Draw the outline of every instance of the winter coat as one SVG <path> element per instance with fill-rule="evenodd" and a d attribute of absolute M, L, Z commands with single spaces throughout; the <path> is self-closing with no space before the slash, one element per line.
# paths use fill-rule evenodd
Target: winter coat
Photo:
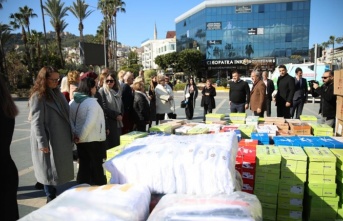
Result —
<path fill-rule="evenodd" d="M 97 141 L 105 141 L 106 139 L 105 124 L 105 120 L 103 111 L 101 107 L 98 103 L 96 98 L 89 97 L 81 102 L 76 101 L 76 94 L 73 95 L 75 99 L 70 102 L 70 118 L 73 134 L 79 138 L 79 142 L 82 143 Z"/>
<path fill-rule="evenodd" d="M 259 80 L 253 87 L 250 93 L 250 109 L 253 111 L 257 111 L 258 108 L 260 108 L 262 113 L 263 113 L 265 109 L 266 93 L 266 86 L 262 80 Z"/>
<path fill-rule="evenodd" d="M 46 185 L 58 185 L 63 184 L 73 179 L 74 179 L 74 170 L 72 154 L 73 144 L 73 138 L 72 131 L 69 119 L 69 106 L 63 94 L 59 90 L 55 92 L 59 101 L 48 100 L 44 97 L 39 99 L 37 94 L 33 94 L 29 102 L 30 103 L 31 123 L 31 151 L 34 170 L 37 181 Z M 43 153 L 40 149 L 44 147 L 48 147 L 50 151 L 49 153 Z M 61 110 L 62 107 L 67 113 Z"/>
<path fill-rule="evenodd" d="M 173 92 L 169 85 L 166 85 L 164 86 L 160 84 L 158 84 L 155 89 L 156 101 L 156 112 L 157 114 L 172 113 L 174 110 L 174 100 L 168 100 L 169 98 L 173 97 Z"/>
<path fill-rule="evenodd" d="M 212 86 L 211 86 L 208 88 L 205 86 L 202 91 L 201 107 L 205 107 L 204 106 L 206 103 L 210 109 L 214 109 L 216 108 L 216 104 L 215 101 L 214 96 L 216 96 L 216 89 Z M 205 93 L 209 93 L 209 96 L 205 95 Z"/>

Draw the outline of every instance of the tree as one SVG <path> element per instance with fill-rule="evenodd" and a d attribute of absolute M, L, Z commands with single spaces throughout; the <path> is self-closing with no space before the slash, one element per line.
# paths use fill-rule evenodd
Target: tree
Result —
<path fill-rule="evenodd" d="M 168 66 L 165 62 L 164 55 L 158 55 L 160 56 L 156 56 L 154 62 L 154 63 L 158 65 L 161 70 L 165 70 Z"/>
<path fill-rule="evenodd" d="M 67 14 L 68 8 L 64 7 L 64 3 L 61 3 L 61 0 L 48 0 L 45 2 L 44 9 L 50 18 L 50 22 L 51 24 L 54 28 L 56 35 L 56 40 L 58 45 L 60 60 L 61 58 L 61 66 L 64 67 L 64 61 L 62 52 L 61 35 L 61 34 L 67 26 L 68 25 L 63 18 L 69 14 Z"/>
<path fill-rule="evenodd" d="M 25 6 L 23 7 L 19 7 L 19 10 L 22 15 L 23 21 L 25 26 L 26 26 L 28 35 L 29 37 L 31 33 L 30 32 L 30 19 L 33 18 L 37 17 L 37 14 L 34 13 L 32 8 L 27 7 L 29 6 Z"/>
<path fill-rule="evenodd" d="M 332 45 L 333 50 L 332 51 L 333 54 L 332 55 L 331 63 L 333 66 L 334 59 L 335 61 L 334 57 L 335 43 L 339 44 L 343 42 L 343 37 L 339 37 L 337 38 L 334 36 L 330 36 L 328 41 L 322 43 L 322 45 L 325 49 L 326 48 L 330 45 Z"/>
<path fill-rule="evenodd" d="M 9 26 L 5 24 L 0 23 L 0 74 L 4 76 L 7 81 L 8 75 L 6 61 L 5 57 L 6 57 L 5 53 L 4 46 L 9 39 L 10 39 L 12 35 L 10 32 L 11 30 Z"/>
<path fill-rule="evenodd" d="M 199 50 L 191 49 L 185 49 L 180 52 L 178 56 L 178 62 L 180 66 L 183 70 L 184 72 L 188 71 L 189 74 L 196 73 L 197 73 L 201 65 L 201 61 L 203 60 L 203 57 L 200 51 Z"/>
<path fill-rule="evenodd" d="M 4 0 L 0 0 L 0 9 L 4 8 L 3 7 L 2 2 L 6 1 Z"/>
<path fill-rule="evenodd" d="M 89 6 L 83 1 L 85 0 L 76 0 L 76 2 L 73 2 L 73 4 L 69 9 L 74 16 L 79 20 L 79 26 L 78 28 L 80 32 L 80 42 L 82 42 L 84 41 L 83 36 L 83 31 L 84 27 L 83 24 L 83 20 L 87 18 L 94 10 L 87 10 Z"/>

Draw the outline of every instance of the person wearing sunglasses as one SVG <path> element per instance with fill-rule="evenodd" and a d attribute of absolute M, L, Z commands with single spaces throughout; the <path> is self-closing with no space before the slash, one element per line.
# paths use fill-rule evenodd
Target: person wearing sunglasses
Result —
<path fill-rule="evenodd" d="M 56 185 L 61 185 L 74 179 L 74 169 L 72 153 L 73 143 L 73 136 L 71 124 L 69 116 L 69 106 L 66 99 L 58 87 L 59 73 L 50 67 L 42 67 L 38 74 L 35 82 L 31 90 L 29 102 L 30 111 L 29 118 L 31 122 L 31 151 L 33 164 L 36 180 L 40 183 L 44 185 L 44 190 L 47 197 L 47 202 L 49 202 L 57 196 Z"/>
<path fill-rule="evenodd" d="M 107 130 L 106 145 L 106 149 L 109 149 L 119 145 L 120 143 L 120 136 L 122 132 L 123 123 L 122 120 L 123 120 L 122 116 L 124 112 L 124 107 L 122 103 L 121 92 L 119 83 L 116 79 L 116 74 L 109 70 L 105 78 L 103 86 L 100 88 L 99 92 L 102 98 L 103 103 L 103 107 L 106 118 L 106 123 L 108 131 Z"/>
<path fill-rule="evenodd" d="M 319 96 L 321 97 L 319 114 L 321 114 L 321 123 L 326 124 L 332 127 L 333 128 L 335 128 L 336 106 L 336 95 L 334 95 L 334 72 L 330 70 L 326 70 L 322 76 L 323 84 L 320 88 L 317 83 L 313 83 L 313 86 L 315 94 L 312 95 L 315 97 Z"/>

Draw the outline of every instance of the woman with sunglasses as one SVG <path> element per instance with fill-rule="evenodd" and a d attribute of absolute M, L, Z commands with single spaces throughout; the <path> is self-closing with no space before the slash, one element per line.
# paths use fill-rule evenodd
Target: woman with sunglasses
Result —
<path fill-rule="evenodd" d="M 29 103 L 30 108 L 31 130 L 31 149 L 33 165 L 36 178 L 38 182 L 43 184 L 47 198 L 47 202 L 53 200 L 57 195 L 55 186 L 63 184 L 74 179 L 74 170 L 72 154 L 73 142 L 73 136 L 69 116 L 69 106 L 64 96 L 58 87 L 59 73 L 50 67 L 43 67 L 39 72 L 31 92 Z"/>
<path fill-rule="evenodd" d="M 105 115 L 107 119 L 107 126 L 108 130 L 107 135 L 107 150 L 114 147 L 120 145 L 120 137 L 122 130 L 123 125 L 122 118 L 122 113 L 124 112 L 124 108 L 122 102 L 120 86 L 116 78 L 116 74 L 110 71 L 106 76 L 103 86 L 99 91 L 103 101 L 103 107 Z"/>

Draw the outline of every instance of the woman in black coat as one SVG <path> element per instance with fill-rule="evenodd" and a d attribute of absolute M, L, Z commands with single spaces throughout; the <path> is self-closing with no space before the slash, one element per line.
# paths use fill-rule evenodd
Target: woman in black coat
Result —
<path fill-rule="evenodd" d="M 204 123 L 206 121 L 206 117 L 205 117 L 207 113 L 212 113 L 212 109 L 215 109 L 216 106 L 214 96 L 216 96 L 216 91 L 212 84 L 211 80 L 207 79 L 206 84 L 202 91 L 202 94 L 201 107 L 204 107 L 204 112 L 203 119 Z"/>
<path fill-rule="evenodd" d="M 0 140 L 1 140 L 0 145 L 1 152 L 0 165 L 2 169 L 0 175 L 2 177 L 2 181 L 0 183 L 1 194 L 0 196 L 2 204 L 0 211 L 0 220 L 13 221 L 19 219 L 18 205 L 17 200 L 17 192 L 19 181 L 17 168 L 10 154 L 10 147 L 14 130 L 15 121 L 15 117 L 18 113 L 18 110 L 2 78 L 0 77 Z"/>
<path fill-rule="evenodd" d="M 188 81 L 187 85 L 185 86 L 184 93 L 185 98 L 187 101 L 187 105 L 185 109 L 186 118 L 190 121 L 193 117 L 195 105 L 195 102 L 198 95 L 198 89 L 195 83 L 193 78 L 189 78 Z"/>
<path fill-rule="evenodd" d="M 136 130 L 139 131 L 146 132 L 146 125 L 150 123 L 150 107 L 149 100 L 147 96 L 144 92 L 144 83 L 142 82 L 135 82 L 134 84 L 133 82 L 134 96 L 133 106 L 134 114 L 134 123 L 136 126 Z"/>

